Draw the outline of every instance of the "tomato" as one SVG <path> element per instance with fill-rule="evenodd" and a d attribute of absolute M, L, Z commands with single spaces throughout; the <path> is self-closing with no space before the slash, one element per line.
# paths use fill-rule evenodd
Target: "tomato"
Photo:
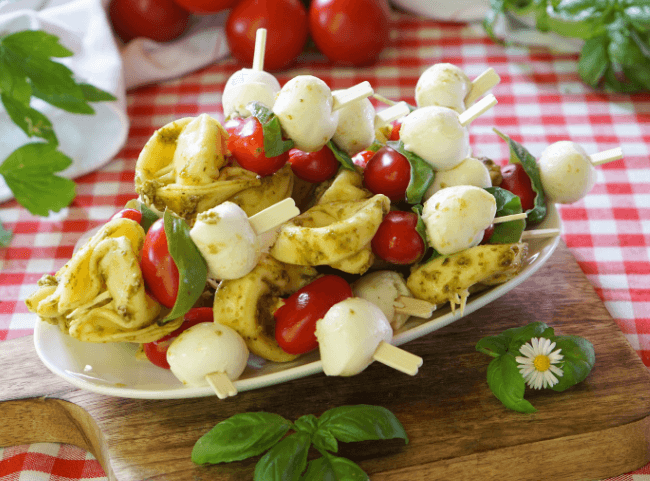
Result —
<path fill-rule="evenodd" d="M 307 41 L 308 36 L 307 11 L 303 4 L 298 0 L 243 0 L 234 7 L 228 17 L 226 24 L 226 36 L 232 55 L 249 69 L 253 62 L 254 50 L 257 28 L 267 28 L 264 70 L 269 71 L 275 71 L 283 69 L 292 63 L 302 51 Z"/>
<path fill-rule="evenodd" d="M 228 149 L 240 165 L 240 166 L 261 176 L 267 176 L 273 174 L 283 166 L 288 160 L 288 152 L 270 158 L 265 155 L 263 128 L 259 120 L 256 117 L 252 116 L 245 119 L 239 126 L 235 127 L 232 134 L 228 140 Z"/>
<path fill-rule="evenodd" d="M 160 42 L 165 42 L 173 40 L 183 34 L 189 22 L 190 13 L 178 5 L 172 0 L 111 0 L 109 7 L 109 16 L 115 32 L 125 43 L 137 37 L 143 37 Z"/>
<path fill-rule="evenodd" d="M 184 320 L 179 328 L 161 338 L 156 341 L 142 344 L 144 351 L 149 361 L 155 365 L 166 369 L 170 369 L 166 356 L 169 347 L 175 338 L 184 331 L 197 324 L 204 322 L 213 322 L 213 309 L 210 307 L 191 308 L 184 316 Z"/>
<path fill-rule="evenodd" d="M 389 140 L 392 141 L 399 141 L 400 139 L 400 129 L 403 121 L 405 117 L 396 120 L 391 123 L 392 127 L 392 128 Z"/>
<path fill-rule="evenodd" d="M 314 41 L 319 50 L 331 61 L 339 64 L 355 66 L 362 66 L 374 63 L 381 52 L 390 42 L 390 12 L 387 0 L 312 0 L 309 12 L 309 30 Z"/>
<path fill-rule="evenodd" d="M 390 263 L 403 265 L 412 264 L 422 257 L 426 249 L 425 243 L 421 235 L 417 232 L 416 228 L 418 220 L 418 215 L 412 212 L 390 211 L 384 218 L 373 238 L 371 241 L 371 247 L 374 253 L 380 258 Z"/>
<path fill-rule="evenodd" d="M 356 154 L 352 159 L 353 163 L 363 169 L 367 166 L 368 161 L 374 156 L 376 152 L 372 150 L 365 150 Z"/>
<path fill-rule="evenodd" d="M 171 308 L 173 307 L 177 297 L 179 284 L 179 274 L 178 269 L 169 252 L 164 226 L 164 220 L 161 218 L 153 223 L 146 234 L 142 250 L 140 265 L 147 290 L 159 303 L 166 307 Z"/>
<path fill-rule="evenodd" d="M 110 219 L 123 218 L 127 218 L 133 220 L 138 223 L 140 223 L 142 218 L 142 214 L 139 210 L 131 208 L 124 208 L 113 215 Z"/>
<path fill-rule="evenodd" d="M 501 171 L 503 179 L 500 185 L 500 187 L 518 196 L 521 200 L 522 208 L 524 212 L 534 208 L 536 194 L 533 190 L 531 180 L 521 164 L 511 163 L 501 167 Z"/>
<path fill-rule="evenodd" d="M 487 244 L 492 236 L 494 232 L 495 226 L 496 225 L 492 224 L 485 229 L 483 237 L 480 243 L 481 244 Z"/>
<path fill-rule="evenodd" d="M 291 165 L 292 170 L 297 177 L 308 182 L 315 183 L 322 182 L 329 179 L 335 175 L 339 168 L 340 164 L 329 147 L 325 146 L 317 152 L 305 152 L 294 148 L 289 151 L 288 160 Z"/>
<path fill-rule="evenodd" d="M 276 322 L 275 329 L 275 336 L 278 343 L 284 351 L 293 354 L 302 354 L 315 349 L 318 345 L 315 334 L 316 322 L 323 317 L 333 305 L 352 296 L 352 289 L 346 280 L 336 275 L 326 275 L 315 280 L 306 286 L 300 289 L 286 299 L 284 305 L 277 309 L 274 314 Z"/>
<path fill-rule="evenodd" d="M 198 14 L 212 14 L 233 7 L 237 2 L 237 0 L 173 0 L 177 4 L 190 12 Z"/>
<path fill-rule="evenodd" d="M 232 135 L 235 129 L 243 123 L 245 119 L 241 117 L 235 117 L 231 118 L 223 124 L 224 129 L 231 135 Z"/>
<path fill-rule="evenodd" d="M 410 181 L 411 171 L 410 164 L 404 155 L 387 146 L 384 146 L 376 152 L 374 156 L 369 160 L 364 171 L 364 185 L 374 194 L 383 194 L 390 198 L 391 201 L 401 201 L 405 199 L 406 190 Z"/>

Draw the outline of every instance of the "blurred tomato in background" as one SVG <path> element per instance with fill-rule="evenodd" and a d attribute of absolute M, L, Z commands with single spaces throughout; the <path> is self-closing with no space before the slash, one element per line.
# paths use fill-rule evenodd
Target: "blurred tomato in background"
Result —
<path fill-rule="evenodd" d="M 237 0 L 174 0 L 175 3 L 189 11 L 196 14 L 213 14 L 232 7 L 239 1 Z"/>
<path fill-rule="evenodd" d="M 190 13 L 172 0 L 111 0 L 109 7 L 109 16 L 115 32 L 125 43 L 137 37 L 143 37 L 160 42 L 167 42 L 179 37 L 185 30 L 189 22 Z"/>

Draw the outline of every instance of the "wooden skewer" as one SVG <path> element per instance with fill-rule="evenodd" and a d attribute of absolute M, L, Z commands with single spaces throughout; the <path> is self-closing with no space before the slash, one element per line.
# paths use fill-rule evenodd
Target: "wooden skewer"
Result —
<path fill-rule="evenodd" d="M 405 314 L 426 319 L 430 317 L 437 307 L 436 305 L 424 300 L 406 296 L 398 296 L 393 305 L 396 313 Z"/>
<path fill-rule="evenodd" d="M 212 388 L 217 396 L 221 399 L 226 399 L 227 397 L 234 396 L 238 393 L 237 389 L 229 378 L 225 373 L 221 372 L 216 372 L 205 375 L 205 379 Z"/>
<path fill-rule="evenodd" d="M 489 68 L 473 80 L 471 88 L 465 98 L 465 105 L 472 105 L 480 97 L 489 91 L 501 81 L 500 77 L 493 68 Z"/>
<path fill-rule="evenodd" d="M 599 165 L 613 161 L 618 160 L 623 158 L 623 153 L 621 147 L 617 147 L 612 149 L 595 154 L 588 156 L 593 166 Z"/>
<path fill-rule="evenodd" d="M 411 112 L 406 102 L 402 101 L 395 104 L 387 108 L 376 114 L 376 125 L 384 125 L 407 115 Z"/>
<path fill-rule="evenodd" d="M 400 371 L 406 374 L 413 376 L 417 374 L 419 368 L 423 363 L 423 359 L 418 356 L 401 349 L 383 340 L 378 346 L 373 355 L 373 359 L 392 368 Z"/>
<path fill-rule="evenodd" d="M 539 229 L 527 231 L 522 232 L 521 240 L 533 239 L 540 238 L 554 237 L 560 235 L 560 229 L 554 228 L 549 228 L 547 229 Z"/>
<path fill-rule="evenodd" d="M 389 99 L 379 94 L 375 93 L 374 92 L 371 96 L 377 100 L 390 106 L 396 105 L 398 102 Z"/>
<path fill-rule="evenodd" d="M 265 54 L 265 50 L 267 31 L 265 28 L 258 28 L 256 32 L 256 37 L 252 69 L 258 71 L 263 71 Z"/>
<path fill-rule="evenodd" d="M 478 117 L 483 114 L 497 104 L 497 100 L 491 93 L 473 105 L 459 115 L 458 119 L 461 126 L 465 127 L 466 126 Z"/>
<path fill-rule="evenodd" d="M 332 95 L 333 101 L 332 111 L 338 110 L 348 104 L 368 97 L 374 94 L 374 90 L 373 89 L 368 81 L 364 81 L 350 88 L 334 92 Z"/>
<path fill-rule="evenodd" d="M 526 219 L 527 215 L 526 213 L 519 213 L 521 214 L 516 214 L 505 216 L 500 217 L 496 217 L 493 221 L 494 224 L 507 222 L 516 220 L 525 219 Z"/>
<path fill-rule="evenodd" d="M 300 210 L 296 206 L 293 198 L 287 198 L 269 207 L 250 217 L 249 221 L 255 232 L 259 235 L 278 226 L 283 223 L 300 214 Z"/>

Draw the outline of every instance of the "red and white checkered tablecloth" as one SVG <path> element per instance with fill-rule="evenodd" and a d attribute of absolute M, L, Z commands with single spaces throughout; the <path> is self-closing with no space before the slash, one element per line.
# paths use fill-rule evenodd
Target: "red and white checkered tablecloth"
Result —
<path fill-rule="evenodd" d="M 507 147 L 492 131 L 493 126 L 524 144 L 536 157 L 547 145 L 558 140 L 575 140 L 591 154 L 622 145 L 625 159 L 598 167 L 597 183 L 589 195 L 578 203 L 560 207 L 563 239 L 621 329 L 646 366 L 650 367 L 650 94 L 627 95 L 595 91 L 579 80 L 576 55 L 551 53 L 547 50 L 495 45 L 479 26 L 439 23 L 399 13 L 392 32 L 391 47 L 384 51 L 377 65 L 355 70 L 329 65 L 317 53 L 307 52 L 294 69 L 277 74 L 281 85 L 297 74 L 316 74 L 334 89 L 344 88 L 368 79 L 378 93 L 389 98 L 414 103 L 414 87 L 421 72 L 432 63 L 448 62 L 461 66 L 471 79 L 493 66 L 503 81 L 492 91 L 500 103 L 471 124 L 472 147 L 476 156 L 486 155 L 504 164 L 508 156 Z M 78 194 L 71 206 L 47 218 L 34 217 L 13 201 L 0 205 L 0 218 L 5 227 L 15 233 L 10 246 L 0 250 L 0 341 L 32 334 L 36 318 L 28 313 L 24 302 L 43 273 L 53 273 L 71 257 L 74 244 L 84 232 L 103 223 L 128 200 L 135 197 L 133 186 L 135 162 L 141 148 L 156 129 L 177 118 L 209 112 L 222 120 L 221 92 L 228 77 L 240 67 L 233 60 L 226 60 L 180 79 L 134 90 L 128 94 L 128 114 L 132 123 L 126 146 L 108 166 L 77 180 Z M 96 460 L 70 446 L 44 447 L 40 445 L 0 449 L 0 480 L 63 480 L 100 479 L 104 476 Z M 650 480 L 650 466 L 612 479 L 622 481 Z"/>

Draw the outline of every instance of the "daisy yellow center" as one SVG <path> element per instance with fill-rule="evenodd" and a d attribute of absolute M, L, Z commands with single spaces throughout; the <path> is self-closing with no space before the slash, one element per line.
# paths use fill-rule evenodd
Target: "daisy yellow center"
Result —
<path fill-rule="evenodd" d="M 533 364 L 536 370 L 540 372 L 544 372 L 548 370 L 551 364 L 550 359 L 548 356 L 540 354 L 541 355 L 537 355 L 534 359 Z"/>

